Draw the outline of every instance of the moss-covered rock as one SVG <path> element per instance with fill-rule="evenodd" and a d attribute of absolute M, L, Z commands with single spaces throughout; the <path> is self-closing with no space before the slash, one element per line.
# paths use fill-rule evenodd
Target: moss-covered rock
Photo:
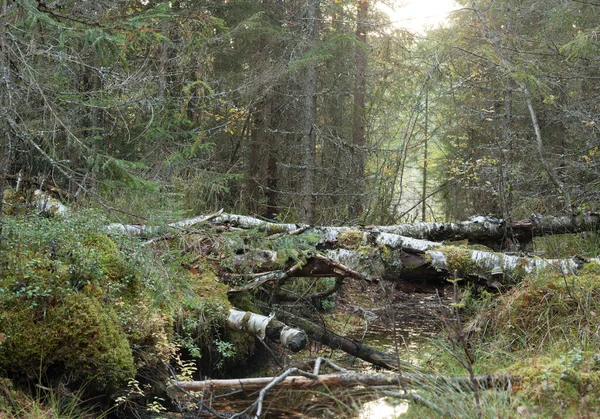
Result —
<path fill-rule="evenodd" d="M 122 330 L 114 311 L 102 306 L 98 300 L 83 293 L 75 293 L 60 300 L 50 300 L 44 306 L 30 307 L 18 307 L 0 312 L 0 328 L 5 336 L 4 341 L 0 346 L 0 368 L 6 373 L 16 377 L 23 373 L 30 378 L 39 378 L 40 373 L 46 375 L 50 371 L 59 379 L 68 377 L 87 384 L 92 388 L 98 390 L 113 390 L 123 385 L 136 374 L 133 358 L 126 335 Z"/>
<path fill-rule="evenodd" d="M 172 297 L 156 288 L 161 278 L 151 276 L 150 267 L 144 266 L 143 251 L 139 245 L 130 245 L 124 240 L 118 243 L 103 232 L 100 216 L 83 212 L 75 213 L 69 220 L 53 220 L 37 217 L 7 218 L 4 230 L 6 238 L 0 251 L 0 332 L 3 341 L 0 345 L 0 370 L 16 379 L 59 380 L 66 378 L 87 382 L 86 390 L 93 392 L 105 392 L 127 383 L 135 374 L 137 369 L 161 369 L 161 375 L 165 365 L 173 355 L 172 322 L 173 317 L 170 309 L 156 301 L 155 292 L 167 299 Z M 164 283 L 171 279 L 165 274 Z"/>

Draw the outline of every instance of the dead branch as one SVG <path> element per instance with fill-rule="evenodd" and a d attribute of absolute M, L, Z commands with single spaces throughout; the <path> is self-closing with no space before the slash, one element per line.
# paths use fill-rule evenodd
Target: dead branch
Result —
<path fill-rule="evenodd" d="M 235 390 L 240 389 L 247 391 L 277 387 L 283 388 L 304 389 L 318 386 L 335 387 L 351 387 L 356 386 L 381 387 L 422 388 L 429 386 L 442 386 L 448 390 L 461 391 L 472 391 L 471 377 L 451 377 L 422 374 L 407 373 L 399 374 L 387 374 L 377 373 L 365 374 L 349 372 L 343 372 L 318 375 L 302 371 L 296 368 L 291 368 L 279 376 L 275 377 L 267 377 L 232 379 L 210 379 L 202 381 L 193 381 L 185 382 L 177 381 L 173 383 L 173 388 L 189 391 L 213 391 L 221 389 Z M 506 389 L 519 382 L 518 377 L 506 375 L 483 375 L 473 377 L 482 389 Z M 302 375 L 290 375 L 297 372 Z"/>

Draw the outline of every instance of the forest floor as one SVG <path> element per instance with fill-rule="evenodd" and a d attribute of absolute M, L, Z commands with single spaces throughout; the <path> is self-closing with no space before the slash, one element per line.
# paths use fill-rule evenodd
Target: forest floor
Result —
<path fill-rule="evenodd" d="M 232 305 L 222 273 L 230 269 L 223 244 L 237 237 L 235 231 L 196 232 L 181 238 L 168 237 L 151 249 L 136 238 L 106 234 L 106 222 L 95 213 L 82 211 L 63 221 L 30 214 L 4 218 L 0 304 L 0 406 L 6 417 L 96 417 L 103 407 L 107 416 L 126 417 L 133 412 L 149 418 L 182 417 L 177 410 L 198 414 L 198 405 L 229 413 L 240 412 L 257 398 L 256 392 L 235 397 L 202 396 L 193 400 L 192 407 L 165 400 L 164 387 L 173 377 L 164 373 L 167 364 L 178 378 L 275 376 L 293 365 L 306 371 L 315 357 L 327 357 L 356 373 L 380 372 L 371 365 L 313 340 L 307 349 L 293 356 L 276 345 L 267 348 L 251 336 L 226 328 L 226 315 Z M 372 283 L 346 278 L 343 288 L 314 307 L 301 300 L 291 304 L 314 323 L 412 363 L 419 373 L 448 377 L 508 373 L 516 378 L 512 386 L 490 390 L 457 388 L 434 381 L 422 383 L 415 394 L 429 404 L 411 403 L 405 417 L 436 418 L 442 412 L 450 417 L 600 417 L 600 265 L 591 262 L 573 276 L 550 270 L 531 274 L 518 283 L 493 293 L 464 284 L 436 289 L 419 285 L 384 281 Z M 278 389 L 270 392 L 265 409 L 272 417 L 359 417 L 366 402 L 388 398 L 396 403 L 411 395 L 401 389 L 356 387 L 340 389 Z M 552 249 L 571 253 L 590 242 L 585 234 L 552 242 Z M 312 280 L 293 278 L 286 285 L 298 292 L 311 290 Z M 105 398 L 90 405 L 82 401 L 90 394 Z M 246 295 L 233 304 L 252 301 Z M 245 234 L 245 243 L 258 237 Z"/>

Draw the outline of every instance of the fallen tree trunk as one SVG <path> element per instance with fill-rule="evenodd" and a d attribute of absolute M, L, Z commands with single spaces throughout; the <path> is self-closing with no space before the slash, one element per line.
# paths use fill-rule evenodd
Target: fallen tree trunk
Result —
<path fill-rule="evenodd" d="M 512 385 L 519 382 L 518 378 L 506 375 L 490 376 L 492 375 L 464 377 L 448 377 L 425 374 L 368 374 L 354 373 L 342 368 L 326 359 L 316 358 L 313 372 L 307 372 L 294 367 L 285 371 L 277 377 L 268 377 L 236 379 L 193 381 L 175 381 L 169 388 L 170 392 L 182 391 L 187 392 L 202 392 L 202 399 L 207 392 L 212 397 L 210 393 L 221 389 L 233 390 L 232 394 L 239 392 L 252 392 L 260 389 L 257 400 L 241 412 L 236 413 L 232 417 L 246 417 L 255 410 L 253 417 L 258 419 L 261 415 L 265 398 L 268 392 L 276 387 L 283 388 L 305 389 L 319 386 L 323 386 L 329 389 L 333 387 L 370 387 L 377 388 L 382 394 L 404 400 L 410 400 L 424 405 L 441 415 L 445 416 L 446 412 L 431 402 L 408 390 L 422 388 L 433 388 L 437 390 L 463 392 L 470 392 L 476 389 L 498 389 L 507 390 L 511 389 Z M 324 362 L 338 372 L 334 374 L 319 375 L 320 366 Z"/>
<path fill-rule="evenodd" d="M 600 221 L 600 215 L 595 213 L 559 216 L 543 216 L 534 212 L 529 219 L 516 221 L 508 223 L 504 220 L 492 217 L 475 216 L 464 222 L 434 223 L 419 223 L 385 226 L 371 226 L 372 231 L 384 232 L 434 241 L 461 240 L 467 240 L 472 244 L 483 244 L 495 250 L 499 250 L 507 248 L 526 248 L 535 236 L 559 234 L 578 233 L 586 231 L 597 231 Z"/>
<path fill-rule="evenodd" d="M 223 212 L 222 208 L 221 210 L 211 215 L 195 217 L 190 219 L 186 219 L 163 226 L 152 226 L 133 224 L 127 224 L 115 223 L 109 224 L 106 228 L 109 233 L 118 233 L 127 234 L 133 236 L 138 236 L 144 238 L 155 236 L 167 233 L 175 233 L 180 232 L 184 229 L 203 224 L 216 218 Z M 148 241 L 152 242 L 153 240 Z"/>
<path fill-rule="evenodd" d="M 288 376 L 277 383 L 277 387 L 283 388 L 304 389 L 318 386 L 335 387 L 350 387 L 359 385 L 372 387 L 387 386 L 397 386 L 407 389 L 421 388 L 429 386 L 441 387 L 457 391 L 471 391 L 475 381 L 480 389 L 506 389 L 520 381 L 516 377 L 505 375 L 491 375 L 475 376 L 473 380 L 468 377 L 448 377 L 423 374 L 381 374 L 377 373 L 371 374 L 347 373 L 341 373 L 317 375 L 313 377 L 301 375 Z M 202 381 L 177 381 L 172 384 L 172 388 L 187 391 L 212 391 L 220 389 L 254 391 L 264 387 L 275 381 L 278 377 L 261 377 L 257 378 L 229 379 L 210 379 Z"/>
<path fill-rule="evenodd" d="M 507 282 L 514 282 L 524 275 L 551 267 L 564 274 L 575 274 L 584 264 L 599 259 L 545 259 L 534 257 L 523 257 L 442 244 L 437 242 L 400 235 L 389 231 L 404 231 L 414 235 L 428 231 L 435 236 L 433 232 L 441 230 L 459 232 L 465 236 L 467 231 L 488 231 L 490 238 L 496 229 L 494 219 L 483 217 L 474 217 L 471 221 L 462 223 L 416 223 L 410 232 L 406 226 L 373 227 L 364 229 L 344 227 L 310 227 L 305 225 L 269 223 L 252 217 L 216 213 L 208 216 L 171 224 L 170 228 L 186 228 L 202 223 L 218 223 L 257 229 L 273 234 L 264 240 L 265 248 L 277 240 L 272 238 L 283 233 L 286 240 L 297 240 L 303 244 L 297 247 L 306 249 L 307 242 L 315 243 L 314 250 L 304 250 L 304 256 L 283 261 L 276 250 L 248 248 L 247 244 L 240 242 L 239 248 L 231 248 L 230 261 L 221 265 L 230 267 L 232 274 L 241 276 L 247 283 L 230 291 L 233 292 L 251 291 L 267 283 L 293 277 L 347 277 L 364 280 L 377 280 L 431 282 L 444 283 L 448 277 L 468 278 L 495 287 Z M 588 215 L 578 217 L 534 217 L 529 221 L 521 223 L 521 227 L 533 231 L 577 231 L 595 226 L 597 215 Z M 146 231 L 139 226 L 114 227 L 117 232 Z M 249 275 L 248 266 L 253 270 Z"/>
<path fill-rule="evenodd" d="M 508 246 L 510 239 L 512 245 L 526 246 L 534 237 L 552 234 L 578 233 L 585 231 L 597 231 L 600 221 L 600 214 L 593 213 L 559 216 L 544 216 L 534 213 L 529 219 L 510 222 L 494 217 L 474 216 L 467 221 L 442 223 L 432 222 L 422 222 L 387 226 L 343 227 L 310 226 L 305 224 L 285 223 L 274 223 L 252 217 L 232 214 L 224 214 L 220 212 L 207 216 L 201 216 L 172 223 L 164 227 L 116 224 L 107 227 L 110 232 L 119 232 L 146 237 L 163 233 L 167 231 L 178 231 L 201 224 L 224 224 L 245 229 L 257 229 L 268 234 L 287 234 L 291 235 L 308 234 L 318 234 L 325 235 L 329 232 L 338 232 L 350 230 L 356 230 L 389 233 L 433 241 L 452 241 L 467 240 L 473 244 L 483 244 L 495 250 L 499 250 Z"/>
<path fill-rule="evenodd" d="M 267 317 L 262 315 L 245 311 L 230 309 L 228 320 L 229 326 L 235 329 L 244 331 L 256 335 L 259 339 L 263 340 L 267 337 L 272 340 L 279 343 L 294 352 L 302 350 L 307 345 L 307 336 L 305 332 L 301 330 L 291 328 L 276 319 L 272 316 Z"/>
<path fill-rule="evenodd" d="M 414 370 L 415 366 L 399 359 L 395 356 L 378 350 L 351 339 L 344 337 L 317 325 L 310 321 L 281 309 L 274 308 L 276 315 L 284 322 L 295 326 L 305 331 L 310 338 L 323 344 L 333 349 L 338 349 L 372 364 L 387 369 L 395 369 Z"/>
<path fill-rule="evenodd" d="M 561 273 L 569 275 L 574 274 L 587 263 L 593 262 L 600 263 L 600 258 L 591 258 L 545 259 L 537 257 L 525 257 L 472 249 L 461 246 L 446 246 L 439 243 L 382 232 L 364 232 L 356 230 L 330 231 L 315 248 L 320 248 L 324 255 L 308 254 L 302 263 L 295 263 L 290 269 L 273 271 L 253 276 L 247 284 L 229 291 L 234 292 L 249 291 L 267 283 L 293 277 L 345 277 L 374 280 L 381 279 L 394 282 L 403 281 L 410 281 L 446 284 L 447 278 L 456 276 L 489 285 L 495 288 L 505 283 L 513 283 L 525 275 L 545 269 L 553 269 Z M 269 268 L 269 264 L 265 261 L 261 268 Z M 244 255 L 236 255 L 238 262 Z"/>

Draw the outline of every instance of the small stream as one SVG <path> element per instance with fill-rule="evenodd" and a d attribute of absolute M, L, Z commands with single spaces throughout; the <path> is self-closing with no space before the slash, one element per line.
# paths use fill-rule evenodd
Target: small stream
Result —
<path fill-rule="evenodd" d="M 449 303 L 448 298 L 439 297 L 434 294 L 404 294 L 393 302 L 391 308 L 385 308 L 374 311 L 379 317 L 369 325 L 363 336 L 353 336 L 356 340 L 364 336 L 363 342 L 367 345 L 391 354 L 397 354 L 399 358 L 419 367 L 427 358 L 433 350 L 432 338 L 437 337 L 441 328 L 440 317 L 443 311 L 443 307 Z M 384 397 L 363 403 L 360 408 L 357 419 L 391 419 L 400 417 L 410 409 L 410 403 L 405 401 L 395 401 Z M 366 365 L 366 372 L 374 372 L 373 366 Z"/>
<path fill-rule="evenodd" d="M 449 301 L 434 294 L 424 294 L 395 292 L 393 300 L 380 298 L 380 293 L 375 292 L 359 306 L 337 302 L 333 313 L 329 313 L 338 323 L 347 324 L 347 329 L 341 333 L 372 347 L 391 354 L 398 354 L 399 358 L 418 366 L 432 353 L 433 345 L 430 340 L 437 336 L 441 328 L 439 318 Z M 368 389 L 336 389 L 326 392 L 315 390 L 271 390 L 265 402 L 266 417 L 281 418 L 304 417 L 326 418 L 389 419 L 400 417 L 410 408 L 410 403 L 402 401 L 389 401 L 384 397 L 377 397 L 373 391 Z M 332 352 L 329 348 L 313 343 L 311 347 L 295 355 L 287 368 L 292 365 L 301 366 L 307 358 L 313 359 L 318 356 L 329 357 L 340 366 L 357 373 L 367 373 L 382 372 L 365 362 L 340 351 Z M 243 410 L 256 399 L 257 393 L 237 396 L 217 397 L 210 401 L 210 407 L 224 417 Z M 268 372 L 261 368 L 260 376 L 270 375 L 275 376 L 284 371 L 274 364 Z M 204 416 L 195 411 L 194 417 L 216 417 L 208 412 Z M 266 360 L 256 361 L 256 365 L 263 362 L 272 363 L 267 353 Z M 273 355 L 285 358 L 290 354 L 282 353 Z M 356 304 L 356 298 L 347 299 Z M 301 367 L 306 371 L 310 367 Z M 209 405 L 205 400 L 204 406 Z"/>

